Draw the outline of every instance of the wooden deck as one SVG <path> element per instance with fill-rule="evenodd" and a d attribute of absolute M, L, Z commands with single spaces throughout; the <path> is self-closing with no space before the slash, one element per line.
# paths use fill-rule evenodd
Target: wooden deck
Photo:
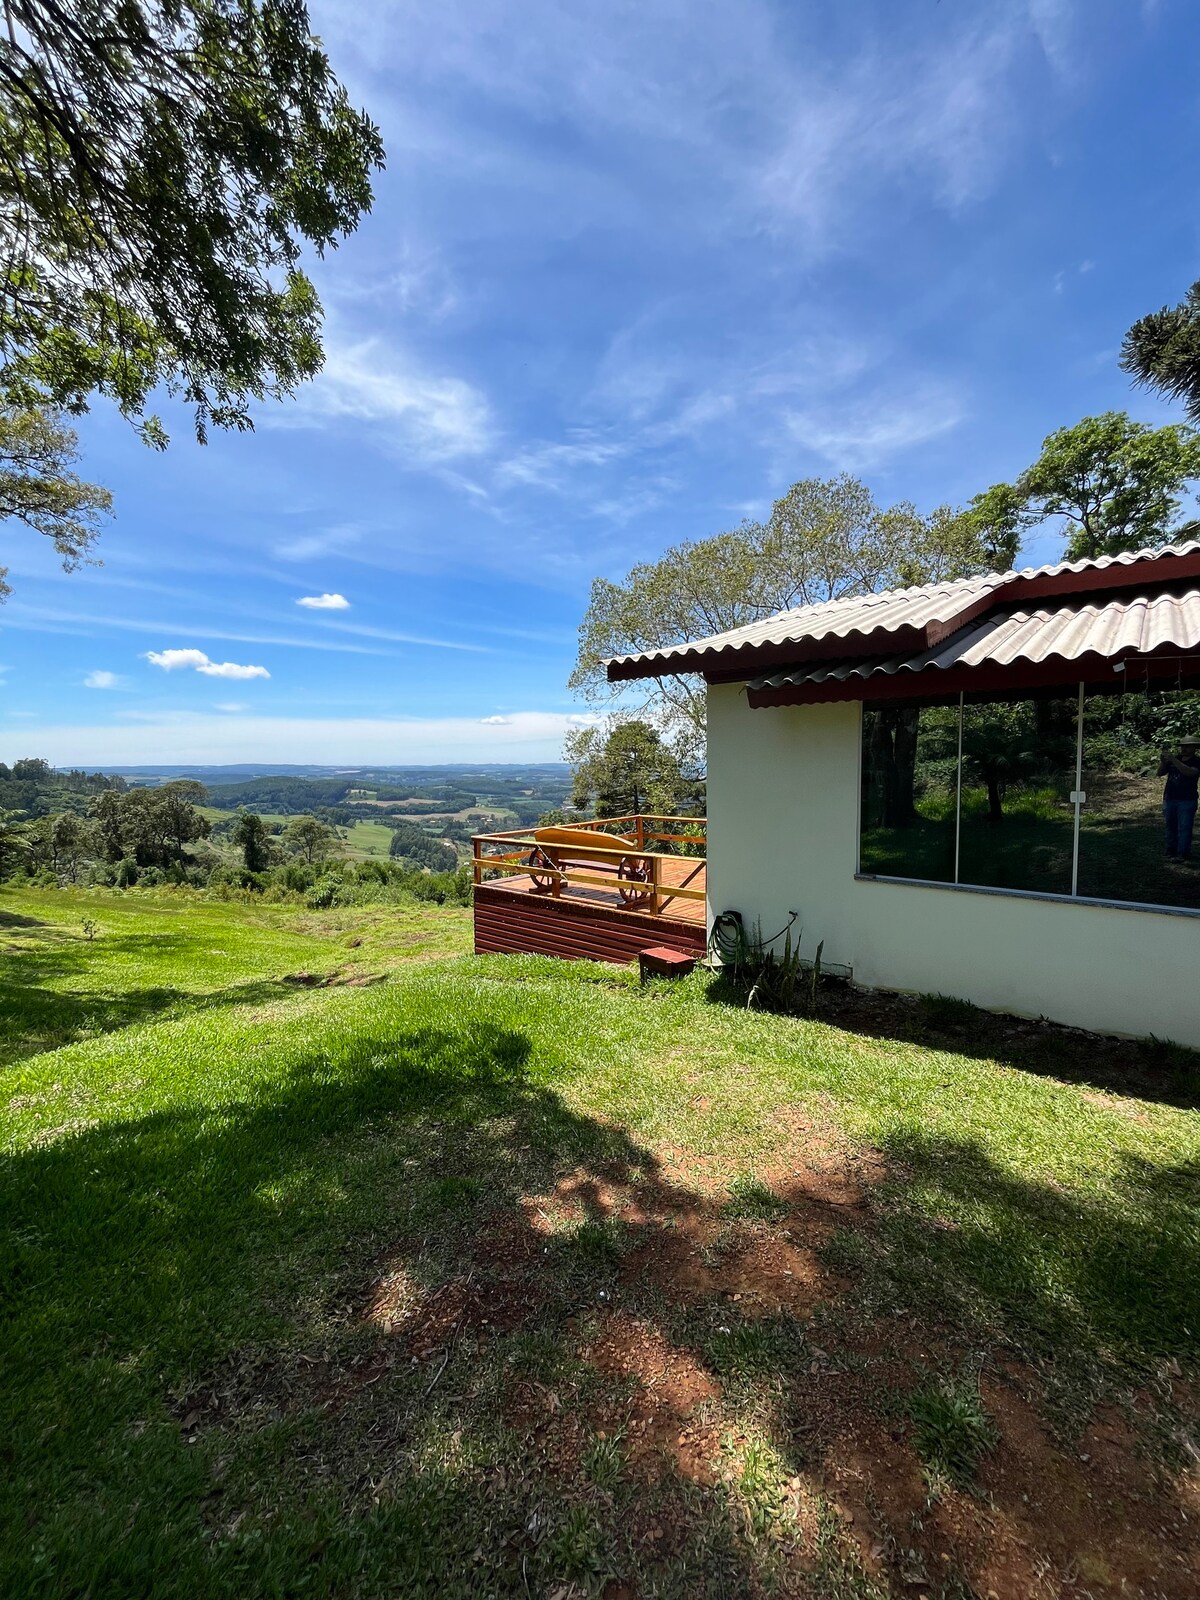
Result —
<path fill-rule="evenodd" d="M 665 835 L 652 833 L 655 824 L 672 826 L 676 819 L 617 819 L 628 831 L 613 836 L 614 861 L 570 865 L 550 879 L 516 871 L 515 836 L 480 836 L 475 849 L 474 931 L 476 952 L 535 953 L 624 964 L 636 959 L 641 951 L 658 945 L 701 957 L 706 950 L 706 862 L 703 857 L 671 855 L 644 849 Z M 655 894 L 639 902 L 626 883 L 623 894 L 616 877 L 616 857 L 648 863 Z M 509 862 L 509 870 L 488 878 L 488 859 Z M 505 846 L 503 854 L 490 856 L 487 850 Z M 678 831 L 664 836 L 678 840 Z"/>

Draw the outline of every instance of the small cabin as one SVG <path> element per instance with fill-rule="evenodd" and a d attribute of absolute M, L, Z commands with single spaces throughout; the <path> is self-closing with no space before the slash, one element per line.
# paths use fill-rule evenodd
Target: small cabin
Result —
<path fill-rule="evenodd" d="M 705 886 L 708 921 L 729 909 L 768 939 L 790 923 L 806 947 L 865 986 L 957 997 L 985 1007 L 1092 1029 L 1200 1045 L 1200 835 L 1190 848 L 1187 739 L 1200 737 L 1200 542 L 809 604 L 710 638 L 613 659 L 606 670 L 614 682 L 685 673 L 702 675 L 709 686 Z"/>

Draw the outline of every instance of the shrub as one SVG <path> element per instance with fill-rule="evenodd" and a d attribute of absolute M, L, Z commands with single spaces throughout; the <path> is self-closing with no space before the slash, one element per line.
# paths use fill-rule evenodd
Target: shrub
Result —
<path fill-rule="evenodd" d="M 139 870 L 135 861 L 131 858 L 123 858 L 116 867 L 115 880 L 118 887 L 125 889 L 135 886 L 139 880 Z"/>

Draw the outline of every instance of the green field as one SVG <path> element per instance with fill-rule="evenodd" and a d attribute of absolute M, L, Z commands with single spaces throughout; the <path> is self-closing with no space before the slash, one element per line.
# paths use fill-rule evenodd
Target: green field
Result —
<path fill-rule="evenodd" d="M 891 1003 L 830 993 L 820 1020 L 768 1017 L 724 1003 L 707 976 L 639 989 L 630 971 L 542 959 L 469 956 L 469 911 L 412 904 L 319 912 L 162 891 L 0 891 L 3 1046 L 0 1190 L 0 1594 L 6 1596 L 543 1596 L 807 1595 L 825 1600 L 1114 1593 L 1195 1596 L 1195 1389 L 1200 1343 L 1200 1141 L 1195 1057 L 982 1016 L 955 1001 Z"/>
<path fill-rule="evenodd" d="M 373 857 L 387 858 L 394 831 L 385 824 L 367 821 L 356 821 L 345 833 L 347 852 L 352 860 Z"/>

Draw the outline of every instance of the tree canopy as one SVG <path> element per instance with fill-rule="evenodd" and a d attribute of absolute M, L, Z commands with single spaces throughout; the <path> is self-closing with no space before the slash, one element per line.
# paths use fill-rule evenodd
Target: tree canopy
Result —
<path fill-rule="evenodd" d="M 257 813 L 242 811 L 238 815 L 230 834 L 231 843 L 242 850 L 244 865 L 249 872 L 262 872 L 271 864 L 271 843 L 266 824 Z"/>
<path fill-rule="evenodd" d="M 37 410 L 18 410 L 0 407 L 0 518 L 14 519 L 50 539 L 68 571 L 85 561 L 99 531 L 100 519 L 111 510 L 111 494 L 104 488 L 81 480 L 71 468 L 77 459 L 77 435 L 57 416 Z M 8 568 L 0 566 L 0 600 L 11 590 L 5 580 Z"/>
<path fill-rule="evenodd" d="M 610 656 L 677 644 L 750 623 L 792 607 L 873 590 L 962 576 L 995 564 L 985 528 L 945 506 L 924 517 L 908 502 L 881 509 L 865 485 L 844 474 L 831 480 L 802 479 L 776 502 L 766 522 L 746 521 L 732 531 L 671 547 L 657 562 L 636 565 L 620 583 L 596 578 L 580 630 L 578 658 L 568 686 L 595 703 L 628 701 L 628 685 L 608 686 L 603 663 Z M 705 724 L 704 687 L 692 674 L 650 681 L 640 708 L 630 707 L 631 716 L 648 711 L 672 737 L 684 762 L 699 763 Z"/>
<path fill-rule="evenodd" d="M 209 837 L 210 823 L 194 808 L 204 802 L 206 791 L 197 781 L 176 780 L 154 788 L 108 789 L 94 797 L 89 808 L 94 824 L 98 853 L 110 863 L 130 859 L 140 867 L 158 866 L 186 859 L 185 845 Z"/>
<path fill-rule="evenodd" d="M 1138 383 L 1172 399 L 1183 403 L 1192 422 L 1200 425 L 1200 284 L 1200 280 L 1191 286 L 1182 302 L 1174 307 L 1166 306 L 1140 319 L 1128 331 L 1123 340 L 1120 364 Z"/>
<path fill-rule="evenodd" d="M 677 757 L 655 728 L 640 719 L 627 719 L 605 728 L 593 725 L 569 734 L 565 753 L 574 770 L 573 803 L 577 809 L 591 811 L 598 817 L 619 817 L 642 813 L 674 815 L 687 788 Z"/>
<path fill-rule="evenodd" d="M 321 367 L 320 305 L 298 262 L 305 242 L 321 253 L 354 228 L 372 200 L 370 173 L 384 160 L 379 132 L 363 112 L 353 110 L 311 29 L 303 0 L 1 0 L 7 28 L 0 30 L 0 211 L 0 396 L 22 411 L 42 405 L 81 412 L 93 394 L 109 395 L 156 445 L 166 436 L 144 407 L 158 384 L 191 406 L 201 440 L 210 426 L 249 427 L 251 400 L 285 395 Z"/>
<path fill-rule="evenodd" d="M 1159 544 L 1170 538 L 1187 484 L 1200 476 L 1200 438 L 1192 428 L 1177 423 L 1158 428 L 1134 421 L 1124 412 L 1109 412 L 1052 432 L 1044 441 L 1040 457 L 1011 484 L 997 484 L 973 499 L 968 510 L 983 537 L 997 544 L 1011 541 L 1014 555 L 1023 532 L 1052 518 L 1063 519 L 1067 558 L 1091 558 Z"/>

